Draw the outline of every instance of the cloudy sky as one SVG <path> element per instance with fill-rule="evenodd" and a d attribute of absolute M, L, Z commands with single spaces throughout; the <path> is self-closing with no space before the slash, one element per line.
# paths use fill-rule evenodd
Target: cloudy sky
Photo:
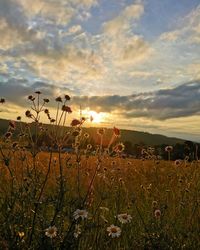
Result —
<path fill-rule="evenodd" d="M 76 117 L 80 104 L 85 115 L 91 111 L 98 112 L 96 121 L 99 121 L 101 125 L 111 127 L 115 125 L 120 128 L 130 129 L 162 134 L 200 141 L 200 8 L 199 0 L 101 0 L 0 0 L 0 96 L 6 99 L 6 104 L 0 106 L 0 117 L 14 120 L 17 115 L 22 115 L 28 106 L 27 96 L 37 90 L 41 91 L 54 102 L 55 97 L 68 93 L 72 98 L 72 108 L 74 112 L 70 116 L 69 120 Z"/>

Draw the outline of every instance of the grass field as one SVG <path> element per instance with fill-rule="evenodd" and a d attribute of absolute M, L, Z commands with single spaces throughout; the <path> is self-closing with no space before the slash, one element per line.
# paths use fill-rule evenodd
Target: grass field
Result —
<path fill-rule="evenodd" d="M 0 249 L 128 249 L 199 249 L 200 213 L 199 206 L 200 174 L 199 163 L 183 161 L 177 166 L 172 162 L 153 160 L 143 160 L 123 159 L 119 157 L 97 156 L 91 156 L 82 155 L 77 162 L 77 155 L 38 152 L 34 162 L 29 152 L 23 151 L 11 152 L 9 165 L 2 161 L 0 167 L 1 212 L 0 217 L 1 224 L 0 237 Z M 73 213 L 79 208 L 77 216 Z M 109 231 L 111 225 L 117 226 Z M 4 154 L 8 154 L 7 150 Z"/>
<path fill-rule="evenodd" d="M 0 249 L 29 250 L 44 249 L 67 250 L 73 249 L 88 250 L 106 250 L 157 249 L 161 250 L 170 249 L 200 249 L 200 195 L 200 164 L 198 160 L 189 162 L 187 157 L 183 160 L 170 161 L 170 157 L 173 147 L 169 145 L 166 149 L 168 161 L 161 160 L 152 147 L 143 147 L 141 154 L 141 159 L 124 158 L 124 146 L 120 141 L 120 132 L 119 128 L 114 128 L 111 136 L 107 139 L 104 128 L 99 129 L 97 135 L 97 145 L 91 145 L 89 141 L 89 134 L 81 132 L 85 118 L 71 120 L 71 130 L 66 132 L 64 128 L 67 114 L 72 110 L 64 104 L 71 98 L 66 95 L 65 100 L 60 107 L 61 98 L 56 98 L 57 104 L 56 120 L 51 117 L 48 109 L 44 109 L 47 99 L 41 105 L 39 101 L 40 93 L 38 90 L 36 102 L 33 96 L 28 97 L 32 104 L 31 110 L 26 111 L 26 116 L 33 121 L 32 125 L 20 123 L 21 117 L 17 117 L 18 123 L 11 121 L 7 131 L 2 137 L 0 143 Z M 41 113 L 47 115 L 51 125 L 47 131 L 39 121 Z M 62 153 L 62 149 L 65 144 L 70 144 L 74 151 L 73 153 Z M 48 152 L 42 151 L 43 145 L 48 138 Z M 42 137 L 45 131 L 48 137 Z M 43 142 L 40 147 L 38 141 Z"/>

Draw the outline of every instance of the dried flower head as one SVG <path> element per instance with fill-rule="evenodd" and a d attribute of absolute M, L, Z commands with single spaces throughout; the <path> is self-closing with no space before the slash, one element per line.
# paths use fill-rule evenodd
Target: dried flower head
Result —
<path fill-rule="evenodd" d="M 154 211 L 154 215 L 156 219 L 160 219 L 161 215 L 161 211 L 158 209 L 157 209 Z"/>
<path fill-rule="evenodd" d="M 72 111 L 70 107 L 65 105 L 63 105 L 62 108 L 62 110 L 68 113 L 72 113 Z"/>
<path fill-rule="evenodd" d="M 180 166 L 182 162 L 181 160 L 177 159 L 176 161 L 175 159 L 174 165 L 176 166 Z"/>
<path fill-rule="evenodd" d="M 62 98 L 60 97 L 58 97 L 54 100 L 57 102 L 62 102 Z"/>
<path fill-rule="evenodd" d="M 77 126 L 82 124 L 80 120 L 76 119 L 73 119 L 71 123 L 71 126 Z"/>
<path fill-rule="evenodd" d="M 0 98 L 0 103 L 3 103 L 1 104 L 5 103 L 5 99 L 4 98 Z"/>
<path fill-rule="evenodd" d="M 28 109 L 25 113 L 26 117 L 31 118 L 32 116 L 30 109 L 29 111 Z"/>
<path fill-rule="evenodd" d="M 104 128 L 100 128 L 97 130 L 97 134 L 101 136 L 105 134 L 105 129 Z"/>
<path fill-rule="evenodd" d="M 29 95 L 28 98 L 28 100 L 33 101 L 35 100 L 35 97 L 31 95 Z"/>
<path fill-rule="evenodd" d="M 45 103 L 49 103 L 49 99 L 45 98 L 43 100 Z"/>
<path fill-rule="evenodd" d="M 92 145 L 90 144 L 88 144 L 87 147 L 88 150 L 92 149 Z"/>
<path fill-rule="evenodd" d="M 83 130 L 77 130 L 79 129 L 76 130 L 72 132 L 72 136 L 76 137 L 81 135 L 82 131 Z"/>
<path fill-rule="evenodd" d="M 88 133 L 84 133 L 84 137 L 87 138 L 89 138 L 89 134 Z"/>
<path fill-rule="evenodd" d="M 166 146 L 165 149 L 166 152 L 171 152 L 173 150 L 173 146 Z"/>
<path fill-rule="evenodd" d="M 53 238 L 57 236 L 57 228 L 55 226 L 51 226 L 45 230 L 45 235 L 50 238 Z"/>
<path fill-rule="evenodd" d="M 107 227 L 107 229 L 108 235 L 112 237 L 113 238 L 119 237 L 121 235 L 121 231 L 120 227 L 116 226 L 112 224 L 111 226 Z"/>
<path fill-rule="evenodd" d="M 19 122 L 21 120 L 21 116 L 18 116 L 17 119 Z"/>
<path fill-rule="evenodd" d="M 8 131 L 7 133 L 6 131 L 5 138 L 9 139 L 12 135 L 12 133 Z"/>
<path fill-rule="evenodd" d="M 65 95 L 65 100 L 68 101 L 71 99 L 69 95 Z"/>
<path fill-rule="evenodd" d="M 40 95 L 42 93 L 39 91 L 35 91 L 36 94 Z"/>
<path fill-rule="evenodd" d="M 158 206 L 158 202 L 156 201 L 152 201 L 152 206 L 154 209 Z"/>
<path fill-rule="evenodd" d="M 120 153 L 124 151 L 125 147 L 123 143 L 118 143 L 115 147 L 114 145 L 113 151 L 118 152 L 116 153 Z"/>

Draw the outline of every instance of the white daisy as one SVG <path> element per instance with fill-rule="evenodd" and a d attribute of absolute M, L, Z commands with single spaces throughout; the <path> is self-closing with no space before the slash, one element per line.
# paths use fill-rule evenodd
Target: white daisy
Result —
<path fill-rule="evenodd" d="M 45 229 L 45 235 L 50 238 L 53 238 L 57 236 L 57 228 L 54 226 L 50 226 L 49 228 Z"/>
<path fill-rule="evenodd" d="M 132 216 L 126 213 L 122 214 L 117 215 L 118 220 L 123 224 L 130 223 L 132 219 Z"/>
<path fill-rule="evenodd" d="M 107 227 L 107 229 L 108 235 L 112 237 L 113 238 L 119 237 L 121 235 L 121 231 L 120 227 L 116 226 L 112 224 L 111 226 Z"/>
<path fill-rule="evenodd" d="M 83 210 L 77 209 L 73 214 L 74 219 L 77 220 L 79 218 L 83 219 L 87 218 L 88 214 L 89 213 L 85 210 Z"/>

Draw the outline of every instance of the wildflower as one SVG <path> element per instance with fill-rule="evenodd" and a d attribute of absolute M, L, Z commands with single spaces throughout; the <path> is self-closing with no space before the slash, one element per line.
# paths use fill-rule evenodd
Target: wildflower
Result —
<path fill-rule="evenodd" d="M 34 99 L 36 98 L 31 95 L 29 95 L 28 98 L 28 100 L 32 101 L 36 100 Z"/>
<path fill-rule="evenodd" d="M 88 217 L 88 212 L 85 210 L 83 210 L 77 209 L 73 214 L 74 219 L 77 220 L 79 218 L 84 219 Z"/>
<path fill-rule="evenodd" d="M 92 147 L 92 145 L 90 144 L 89 145 L 88 143 L 87 148 L 89 151 Z"/>
<path fill-rule="evenodd" d="M 77 119 L 73 119 L 71 123 L 71 126 L 76 126 L 81 125 L 81 121 Z"/>
<path fill-rule="evenodd" d="M 165 149 L 166 152 L 171 152 L 173 149 L 173 147 L 171 146 L 166 146 Z"/>
<path fill-rule="evenodd" d="M 4 98 L 0 98 L 0 103 L 3 103 L 1 104 L 5 103 L 5 99 Z"/>
<path fill-rule="evenodd" d="M 118 220 L 123 224 L 130 223 L 132 219 L 132 216 L 126 213 L 122 214 L 117 215 Z"/>
<path fill-rule="evenodd" d="M 49 101 L 49 99 L 45 98 L 42 100 L 46 103 L 50 102 Z"/>
<path fill-rule="evenodd" d="M 152 207 L 155 208 L 157 207 L 158 203 L 157 201 L 153 201 L 152 203 Z"/>
<path fill-rule="evenodd" d="M 57 236 L 57 228 L 55 226 L 51 226 L 45 230 L 45 235 L 50 238 L 53 238 Z"/>
<path fill-rule="evenodd" d="M 156 219 L 159 219 L 161 216 L 161 211 L 158 209 L 157 208 L 154 212 L 154 215 Z"/>
<path fill-rule="evenodd" d="M 89 134 L 87 133 L 85 133 L 84 136 L 85 138 L 89 138 Z"/>
<path fill-rule="evenodd" d="M 74 237 L 77 238 L 78 238 L 81 233 L 81 226 L 78 224 L 75 225 Z"/>
<path fill-rule="evenodd" d="M 13 135 L 12 134 L 11 132 L 6 132 L 5 137 L 6 138 L 8 139 L 9 138 Z"/>
<path fill-rule="evenodd" d="M 125 148 L 125 147 L 123 143 L 120 143 L 116 145 L 113 150 L 116 152 L 121 153 Z"/>
<path fill-rule="evenodd" d="M 65 100 L 68 101 L 71 99 L 69 95 L 65 95 Z"/>
<path fill-rule="evenodd" d="M 120 130 L 118 128 L 114 127 L 113 130 L 113 132 L 116 137 L 120 136 Z"/>
<path fill-rule="evenodd" d="M 105 129 L 104 128 L 100 128 L 97 130 L 97 134 L 102 136 L 103 135 L 105 134 Z"/>
<path fill-rule="evenodd" d="M 12 145 L 13 148 L 16 148 L 18 145 L 17 141 L 16 143 L 15 141 Z"/>
<path fill-rule="evenodd" d="M 72 136 L 76 137 L 81 135 L 82 131 L 80 130 L 76 130 L 72 132 Z"/>
<path fill-rule="evenodd" d="M 113 238 L 119 237 L 121 235 L 121 231 L 120 227 L 116 226 L 112 224 L 111 226 L 107 227 L 107 229 L 108 235 L 112 237 Z"/>
<path fill-rule="evenodd" d="M 182 162 L 180 161 L 182 160 L 175 160 L 174 165 L 176 166 L 180 166 Z"/>
<path fill-rule="evenodd" d="M 25 112 L 26 117 L 31 118 L 32 116 L 31 112 L 28 110 Z"/>
<path fill-rule="evenodd" d="M 55 100 L 57 101 L 55 102 L 62 102 L 62 98 L 61 97 L 57 97 Z"/>
<path fill-rule="evenodd" d="M 49 110 L 47 109 L 45 109 L 44 112 L 45 114 L 49 114 Z"/>
<path fill-rule="evenodd" d="M 65 105 L 62 106 L 62 111 L 69 113 L 72 113 L 72 111 L 70 107 Z"/>

